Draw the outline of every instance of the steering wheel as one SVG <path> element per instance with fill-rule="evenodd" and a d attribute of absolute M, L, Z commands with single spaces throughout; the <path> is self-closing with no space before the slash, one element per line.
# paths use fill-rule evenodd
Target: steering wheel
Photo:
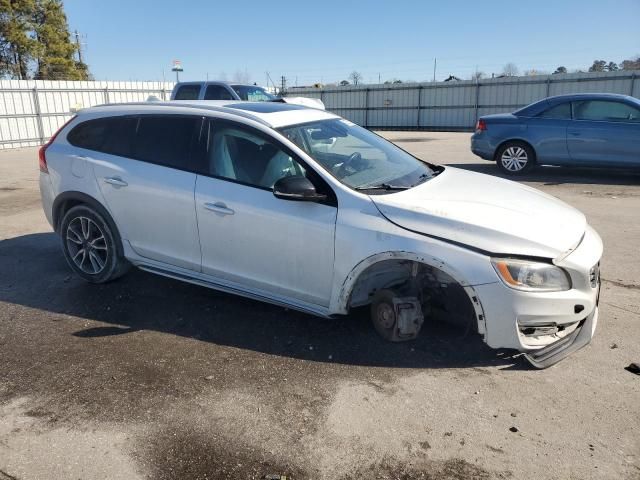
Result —
<path fill-rule="evenodd" d="M 349 174 L 349 170 L 351 170 L 350 174 L 351 173 L 355 173 L 355 169 L 350 165 L 353 163 L 362 160 L 362 155 L 358 152 L 354 152 L 345 160 L 338 170 L 337 174 L 341 176 L 346 176 Z"/>

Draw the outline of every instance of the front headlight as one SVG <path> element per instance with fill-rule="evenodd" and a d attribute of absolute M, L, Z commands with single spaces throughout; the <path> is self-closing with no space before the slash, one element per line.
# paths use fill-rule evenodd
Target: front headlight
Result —
<path fill-rule="evenodd" d="M 531 261 L 512 259 L 492 259 L 492 264 L 499 276 L 507 286 L 515 289 L 527 291 L 563 291 L 571 289 L 571 281 L 569 276 L 566 271 L 552 264 Z"/>

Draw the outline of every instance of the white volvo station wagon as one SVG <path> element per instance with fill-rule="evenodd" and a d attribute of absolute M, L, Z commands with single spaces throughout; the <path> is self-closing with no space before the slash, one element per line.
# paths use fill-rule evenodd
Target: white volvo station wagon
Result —
<path fill-rule="evenodd" d="M 602 242 L 580 212 L 553 197 L 514 182 L 423 162 L 373 133 L 329 112 L 276 102 L 175 102 L 109 105 L 83 110 L 63 127 L 39 152 L 41 193 L 46 218 L 60 236 L 63 252 L 72 270 L 89 282 L 104 283 L 124 274 L 130 265 L 161 275 L 327 317 L 346 315 L 355 307 L 368 306 L 375 329 L 389 341 L 415 339 L 425 319 L 467 323 L 492 347 L 518 349 L 539 369 L 549 366 L 590 342 L 597 323 Z"/>

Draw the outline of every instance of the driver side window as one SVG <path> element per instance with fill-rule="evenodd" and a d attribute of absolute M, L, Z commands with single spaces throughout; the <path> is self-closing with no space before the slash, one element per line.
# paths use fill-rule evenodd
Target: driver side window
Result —
<path fill-rule="evenodd" d="M 276 181 L 284 177 L 298 175 L 305 176 L 305 169 L 287 152 L 263 136 L 241 125 L 229 122 L 211 122 L 209 129 L 209 143 L 207 159 L 207 169 L 209 174 L 216 177 L 223 178 L 259 188 L 272 189 Z"/>

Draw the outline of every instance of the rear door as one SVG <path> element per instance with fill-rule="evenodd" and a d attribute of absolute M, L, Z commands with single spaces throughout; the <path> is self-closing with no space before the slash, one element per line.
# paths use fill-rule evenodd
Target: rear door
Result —
<path fill-rule="evenodd" d="M 208 153 L 200 169 L 202 174 L 198 176 L 195 196 L 202 253 L 203 272 L 242 286 L 318 305 L 328 306 L 332 286 L 334 259 L 334 240 L 337 206 L 333 191 L 313 171 L 306 168 L 291 152 L 264 133 L 235 122 L 217 121 L 211 123 L 208 135 Z M 273 185 L 279 178 L 290 175 L 306 175 L 321 193 L 327 194 L 330 198 L 326 203 L 303 202 L 278 199 L 273 194 Z"/>
<path fill-rule="evenodd" d="M 640 166 L 640 110 L 632 105 L 621 101 L 601 100 L 585 100 L 573 102 L 573 120 L 568 128 L 567 141 L 572 163 L 580 165 L 626 167 Z"/>
<path fill-rule="evenodd" d="M 133 117 L 114 117 L 98 122 L 105 122 L 103 139 L 94 146 L 95 150 L 87 153 L 91 158 L 97 182 L 112 216 L 124 241 L 128 242 L 137 254 L 150 259 L 193 270 L 200 270 L 200 250 L 194 204 L 194 194 L 196 175 L 193 171 L 192 154 L 200 132 L 202 117 L 183 115 L 142 115 Z"/>

